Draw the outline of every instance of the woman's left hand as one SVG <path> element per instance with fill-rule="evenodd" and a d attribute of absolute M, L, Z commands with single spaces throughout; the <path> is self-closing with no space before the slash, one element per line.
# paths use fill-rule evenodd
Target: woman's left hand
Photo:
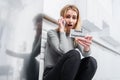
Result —
<path fill-rule="evenodd" d="M 76 37 L 75 40 L 78 44 L 80 44 L 84 47 L 84 51 L 89 51 L 90 50 L 90 46 L 92 42 L 92 36 L 87 36 L 83 37 Z"/>
<path fill-rule="evenodd" d="M 65 21 L 63 17 L 62 16 L 59 20 L 58 18 L 58 23 L 60 32 L 64 32 L 65 27 L 64 23 Z"/>

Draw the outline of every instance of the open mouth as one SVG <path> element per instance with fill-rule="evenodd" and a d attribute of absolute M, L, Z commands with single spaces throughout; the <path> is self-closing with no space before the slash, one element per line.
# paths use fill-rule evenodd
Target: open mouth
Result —
<path fill-rule="evenodd" d="M 74 26 L 72 24 L 68 24 L 69 27 Z"/>

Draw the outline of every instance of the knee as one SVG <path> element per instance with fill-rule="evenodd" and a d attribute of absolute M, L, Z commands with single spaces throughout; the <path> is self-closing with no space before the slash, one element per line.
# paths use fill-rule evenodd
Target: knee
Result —
<path fill-rule="evenodd" d="M 87 57 L 89 58 L 89 63 L 94 70 L 98 69 L 97 68 L 97 62 L 95 58 L 90 56 L 91 57 Z"/>
<path fill-rule="evenodd" d="M 71 50 L 68 52 L 67 53 L 69 56 L 70 57 L 77 59 L 81 59 L 80 53 L 76 50 Z"/>
<path fill-rule="evenodd" d="M 98 69 L 97 68 L 97 63 L 96 59 L 90 56 L 88 57 L 86 57 L 81 60 L 81 64 L 82 64 L 88 68 L 92 68 L 94 70 Z"/>

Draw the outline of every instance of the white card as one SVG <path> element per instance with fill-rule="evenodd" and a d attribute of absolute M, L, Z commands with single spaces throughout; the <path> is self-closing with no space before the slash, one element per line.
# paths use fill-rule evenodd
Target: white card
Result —
<path fill-rule="evenodd" d="M 73 29 L 70 30 L 70 35 L 69 36 L 73 38 L 78 37 L 84 37 L 85 35 L 82 31 Z"/>

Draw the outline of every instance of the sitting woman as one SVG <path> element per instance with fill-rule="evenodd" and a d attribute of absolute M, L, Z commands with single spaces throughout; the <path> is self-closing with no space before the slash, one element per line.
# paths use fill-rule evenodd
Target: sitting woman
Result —
<path fill-rule="evenodd" d="M 95 59 L 93 57 L 89 56 L 91 53 L 90 48 L 92 41 L 92 36 L 87 36 L 87 35 L 84 37 L 77 37 L 73 38 L 69 37 L 70 31 L 71 29 L 80 30 L 81 30 L 81 21 L 79 12 L 78 8 L 74 5 L 66 5 L 61 11 L 60 15 L 61 17 L 58 21 L 59 26 L 58 27 L 57 29 L 48 31 L 47 36 L 47 43 L 45 55 L 45 68 L 43 78 L 43 80 L 92 80 L 93 77 L 96 71 L 97 67 L 97 63 Z M 81 58 L 82 55 L 85 58 Z"/>

